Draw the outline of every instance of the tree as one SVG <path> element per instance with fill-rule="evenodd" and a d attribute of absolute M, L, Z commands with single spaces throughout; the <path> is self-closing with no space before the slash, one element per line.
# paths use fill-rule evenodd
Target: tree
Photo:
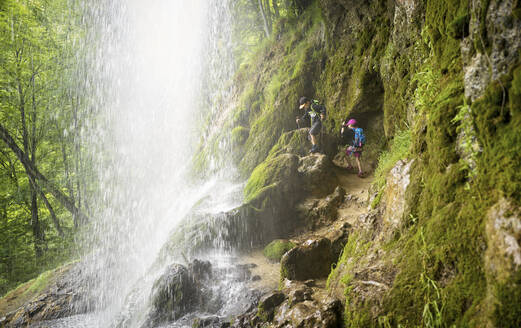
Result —
<path fill-rule="evenodd" d="M 84 211 L 86 203 L 74 195 L 85 189 L 82 174 L 86 166 L 82 160 L 82 149 L 76 136 L 82 124 L 80 111 L 84 111 L 68 77 L 73 75 L 78 64 L 75 58 L 77 43 L 82 34 L 70 1 L 64 0 L 5 0 L 0 2 L 0 177 L 3 189 L 0 193 L 0 227 L 2 231 L 0 239 L 0 291 L 4 291 L 15 283 L 33 276 L 66 256 L 76 228 L 89 221 Z M 72 126 L 77 127 L 67 135 L 64 131 Z"/>

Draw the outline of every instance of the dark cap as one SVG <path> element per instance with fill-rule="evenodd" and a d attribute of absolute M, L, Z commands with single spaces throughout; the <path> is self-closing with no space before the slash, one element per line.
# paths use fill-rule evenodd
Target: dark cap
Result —
<path fill-rule="evenodd" d="M 302 105 L 310 101 L 307 97 L 304 96 L 300 98 L 299 101 L 299 105 Z"/>

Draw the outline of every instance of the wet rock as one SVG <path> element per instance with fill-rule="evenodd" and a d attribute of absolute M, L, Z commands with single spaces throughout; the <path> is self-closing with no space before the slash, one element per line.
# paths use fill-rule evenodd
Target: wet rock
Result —
<path fill-rule="evenodd" d="M 364 229 L 374 229 L 377 224 L 378 223 L 381 216 L 380 211 L 378 210 L 374 210 L 367 212 L 360 215 L 357 219 L 357 225 Z"/>
<path fill-rule="evenodd" d="M 299 303 L 289 311 L 284 320 L 284 322 L 290 321 L 291 327 L 308 328 L 333 328 L 338 327 L 339 323 L 338 316 L 338 310 L 335 308 L 321 307 L 316 304 L 316 302 L 308 301 Z"/>
<path fill-rule="evenodd" d="M 282 304 L 274 318 L 273 322 L 275 327 L 291 327 L 314 328 L 335 328 L 340 326 L 341 301 L 328 298 L 318 301 L 310 298 L 299 302 L 293 302 L 287 301 Z"/>
<path fill-rule="evenodd" d="M 340 229 L 334 229 L 325 235 L 331 241 L 332 247 L 332 252 L 333 260 L 335 263 L 338 259 L 342 251 L 348 240 L 349 235 L 349 231 L 351 227 L 350 223 L 345 222 Z"/>
<path fill-rule="evenodd" d="M 322 225 L 331 223 L 338 218 L 338 208 L 344 201 L 346 192 L 341 186 L 337 186 L 333 193 L 322 199 L 308 199 L 304 201 L 297 206 L 297 211 L 300 217 L 305 218 L 307 226 L 311 229 L 316 228 Z"/>
<path fill-rule="evenodd" d="M 301 288 L 291 290 L 288 294 L 288 297 L 290 304 L 296 304 L 307 300 L 311 300 L 312 298 L 312 289 L 306 286 L 304 286 Z"/>
<path fill-rule="evenodd" d="M 282 303 L 285 299 L 285 295 L 282 292 L 276 291 L 262 297 L 259 302 L 258 310 L 257 315 L 261 320 L 265 322 L 267 321 L 271 321 L 276 307 Z"/>
<path fill-rule="evenodd" d="M 513 205 L 511 202 L 505 199 L 502 199 L 489 210 L 486 229 L 488 245 L 485 258 L 487 266 L 487 271 L 498 280 L 505 281 L 515 272 L 521 269 L 521 210 Z"/>
<path fill-rule="evenodd" d="M 469 36 L 461 42 L 465 87 L 465 96 L 471 98 L 472 101 L 482 96 L 488 84 L 507 73 L 510 69 L 518 60 L 521 47 L 521 20 L 512 18 L 514 9 L 512 1 L 493 0 L 488 3 L 488 7 L 485 22 L 487 32 L 485 38 L 482 33 L 483 25 L 480 14 L 484 10 L 482 1 L 477 1 L 471 2 L 471 17 L 469 25 Z M 488 54 L 483 54 L 482 49 L 476 49 L 476 44 L 478 48 L 486 47 Z"/>
<path fill-rule="evenodd" d="M 166 269 L 164 273 L 154 284 L 151 296 L 152 309 L 148 316 L 147 323 L 142 327 L 153 326 L 162 323 L 172 321 L 190 312 L 195 310 L 199 302 L 199 291 L 196 282 L 189 269 L 179 264 L 172 264 Z"/>
<path fill-rule="evenodd" d="M 286 278 L 292 280 L 298 280 L 302 281 L 310 279 L 325 277 L 329 274 L 333 260 L 331 242 L 329 239 L 325 238 L 314 240 L 308 240 L 302 245 L 295 247 L 284 255 L 281 261 L 281 278 Z"/>
<path fill-rule="evenodd" d="M 410 169 L 413 161 L 409 161 L 399 160 L 391 170 L 387 176 L 384 196 L 382 197 L 383 219 L 384 224 L 391 230 L 398 228 L 402 225 L 404 215 L 407 211 L 406 204 L 407 206 L 405 194 L 410 182 Z"/>
<path fill-rule="evenodd" d="M 189 270 L 191 273 L 194 279 L 199 280 L 204 280 L 210 278 L 210 277 L 212 273 L 212 266 L 210 262 L 208 261 L 203 261 L 196 259 L 194 259 L 189 265 Z"/>
<path fill-rule="evenodd" d="M 40 294 L 18 309 L 7 314 L 0 319 L 0 327 L 26 327 L 45 320 L 53 320 L 77 314 L 85 313 L 93 309 L 93 300 L 87 286 L 92 286 L 93 282 L 83 278 L 81 273 L 82 269 L 81 263 L 75 263 L 60 268 L 53 272 L 48 284 Z"/>
<path fill-rule="evenodd" d="M 331 191 L 331 186 L 337 185 L 336 177 L 333 170 L 333 164 L 326 155 L 320 154 L 315 154 L 300 158 L 298 165 L 298 171 L 302 176 L 301 183 L 305 190 L 309 192 L 314 192 L 325 195 Z"/>
<path fill-rule="evenodd" d="M 223 328 L 230 327 L 230 323 L 228 322 L 223 322 L 222 318 L 221 318 L 217 316 L 208 316 L 206 317 L 202 317 L 194 319 L 191 326 L 193 328 Z"/>
<path fill-rule="evenodd" d="M 317 208 L 318 215 L 325 217 L 329 221 L 333 221 L 337 219 L 338 212 L 338 208 L 344 200 L 346 192 L 341 186 L 337 186 L 332 194 L 328 195 L 323 201 Z"/>

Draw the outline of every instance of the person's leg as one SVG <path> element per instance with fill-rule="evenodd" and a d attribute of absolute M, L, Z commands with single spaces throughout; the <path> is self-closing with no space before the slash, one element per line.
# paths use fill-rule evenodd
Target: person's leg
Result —
<path fill-rule="evenodd" d="M 361 152 L 355 152 L 355 156 L 358 168 L 358 176 L 361 177 L 362 177 L 363 173 L 360 160 L 361 154 Z"/>
<path fill-rule="evenodd" d="M 356 157 L 355 157 L 359 172 L 360 173 L 362 173 L 361 165 L 359 156 L 358 156 Z"/>
<path fill-rule="evenodd" d="M 310 129 L 309 133 L 311 138 L 312 147 L 310 151 L 311 152 L 317 152 L 318 150 L 317 136 L 320 131 L 321 126 L 320 122 L 315 122 Z"/>
<path fill-rule="evenodd" d="M 310 135 L 311 137 L 311 142 L 313 146 L 317 144 L 316 136 L 312 134 Z"/>

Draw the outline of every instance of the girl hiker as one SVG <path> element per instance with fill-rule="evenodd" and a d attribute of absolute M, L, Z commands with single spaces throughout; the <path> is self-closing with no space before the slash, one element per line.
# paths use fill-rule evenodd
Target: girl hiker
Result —
<path fill-rule="evenodd" d="M 361 177 L 363 176 L 363 172 L 361 167 L 360 158 L 363 150 L 363 146 L 365 143 L 365 136 L 362 128 L 356 127 L 357 123 L 355 119 L 349 119 L 346 124 L 345 120 L 342 125 L 341 134 L 343 134 L 346 127 L 354 132 L 354 137 L 352 141 L 352 145 L 348 146 L 346 149 L 346 154 L 348 157 L 354 156 L 358 167 L 358 176 Z M 348 169 L 352 169 L 353 167 L 348 159 Z"/>

